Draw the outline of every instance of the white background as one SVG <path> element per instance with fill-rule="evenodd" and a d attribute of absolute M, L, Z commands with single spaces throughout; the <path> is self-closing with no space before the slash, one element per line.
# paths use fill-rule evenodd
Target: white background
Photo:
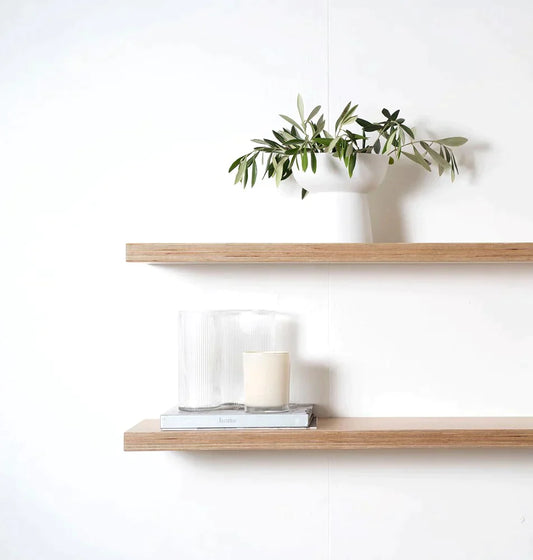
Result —
<path fill-rule="evenodd" d="M 266 135 L 280 124 L 277 113 L 294 113 L 296 94 L 301 91 L 308 107 L 327 102 L 329 70 L 331 112 L 335 115 L 349 99 L 359 102 L 362 115 L 377 118 L 382 107 L 400 108 L 412 124 L 437 136 L 464 135 L 471 139 L 459 155 L 463 171 L 456 183 L 404 166 L 395 167 L 371 201 L 376 241 L 533 241 L 533 191 L 530 177 L 533 83 L 533 5 L 527 1 L 329 1 L 329 65 L 327 0 L 194 1 L 3 1 L 0 7 L 0 227 L 2 243 L 0 431 L 0 557 L 4 560 L 273 558 L 415 560 L 527 560 L 533 558 L 533 452 L 529 450 L 481 450 L 236 453 L 123 453 L 122 432 L 143 418 L 154 417 L 177 401 L 176 317 L 178 309 L 202 306 L 275 308 L 298 316 L 298 342 L 293 354 L 295 399 L 313 398 L 325 413 L 344 415 L 532 415 L 532 265 L 262 266 L 159 267 L 124 263 L 124 242 L 259 241 L 291 235 L 293 206 L 268 181 L 243 192 L 226 172 L 229 163 L 250 147 L 249 138 Z"/>

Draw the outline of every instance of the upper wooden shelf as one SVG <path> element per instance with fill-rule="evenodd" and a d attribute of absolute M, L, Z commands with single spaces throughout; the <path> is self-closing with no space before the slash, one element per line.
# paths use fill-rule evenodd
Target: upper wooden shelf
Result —
<path fill-rule="evenodd" d="M 324 450 L 390 448 L 474 448 L 497 447 L 533 447 L 533 417 L 506 417 L 502 418 L 318 418 L 316 429 L 238 429 L 161 431 L 157 419 L 143 421 L 124 433 L 124 450 L 129 451 L 183 450 Z"/>
<path fill-rule="evenodd" d="M 363 244 L 356 243 L 338 244 L 277 243 L 273 244 L 239 243 L 206 243 L 196 244 L 174 243 L 131 243 L 126 245 L 126 261 L 133 262 L 180 264 L 236 263 L 502 263 L 533 262 L 533 243 L 385 243 Z"/>

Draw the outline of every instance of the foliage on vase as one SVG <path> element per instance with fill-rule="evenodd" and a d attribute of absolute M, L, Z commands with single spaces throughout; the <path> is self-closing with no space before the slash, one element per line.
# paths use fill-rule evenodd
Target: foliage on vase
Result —
<path fill-rule="evenodd" d="M 387 154 L 391 165 L 401 158 L 405 157 L 430 172 L 434 166 L 440 175 L 448 171 L 453 182 L 459 170 L 453 148 L 461 146 L 467 142 L 466 138 L 458 136 L 436 139 L 417 139 L 413 128 L 407 125 L 399 110 L 392 111 L 382 108 L 383 119 L 378 121 L 369 121 L 355 114 L 359 106 L 350 102 L 345 106 L 336 121 L 333 133 L 328 132 L 325 128 L 326 122 L 320 105 L 315 107 L 305 116 L 304 103 L 300 93 L 297 97 L 298 117 L 293 118 L 281 113 L 281 117 L 287 124 L 280 129 L 272 131 L 273 138 L 253 139 L 254 149 L 238 158 L 230 165 L 229 172 L 235 171 L 235 183 L 242 183 L 245 188 L 249 183 L 253 188 L 258 178 L 258 159 L 264 168 L 263 176 L 273 177 L 277 184 L 291 176 L 294 166 L 303 171 L 317 172 L 317 153 L 329 153 L 343 162 L 350 178 L 353 174 L 359 153 Z M 306 196 L 306 191 L 302 189 L 302 197 Z"/>

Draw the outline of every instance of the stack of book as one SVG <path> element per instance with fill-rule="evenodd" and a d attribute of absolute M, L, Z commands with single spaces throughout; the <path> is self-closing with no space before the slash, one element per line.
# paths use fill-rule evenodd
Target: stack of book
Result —
<path fill-rule="evenodd" d="M 288 411 L 263 413 L 249 413 L 241 409 L 220 409 L 190 412 L 181 410 L 176 406 L 162 414 L 160 418 L 160 425 L 162 430 L 222 429 L 265 428 L 282 428 L 301 429 L 316 428 L 316 419 L 314 413 L 314 406 L 307 404 L 291 404 Z"/>

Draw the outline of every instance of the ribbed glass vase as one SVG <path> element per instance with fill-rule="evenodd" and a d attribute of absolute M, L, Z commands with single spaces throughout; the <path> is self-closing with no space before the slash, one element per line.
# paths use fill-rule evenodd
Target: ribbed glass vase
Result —
<path fill-rule="evenodd" d="M 220 408 L 239 408 L 243 406 L 243 367 L 242 358 L 243 352 L 274 351 L 279 342 L 276 335 L 279 319 L 282 315 L 274 311 L 242 310 L 219 310 L 215 311 L 180 311 L 179 316 L 178 347 L 178 391 L 179 409 L 193 411 Z"/>
<path fill-rule="evenodd" d="M 206 311 L 180 311 L 178 319 L 178 392 L 180 409 L 192 411 L 215 408 L 221 404 L 220 395 L 220 380 L 214 365 L 215 346 L 214 341 L 214 317 L 212 312 Z"/>

